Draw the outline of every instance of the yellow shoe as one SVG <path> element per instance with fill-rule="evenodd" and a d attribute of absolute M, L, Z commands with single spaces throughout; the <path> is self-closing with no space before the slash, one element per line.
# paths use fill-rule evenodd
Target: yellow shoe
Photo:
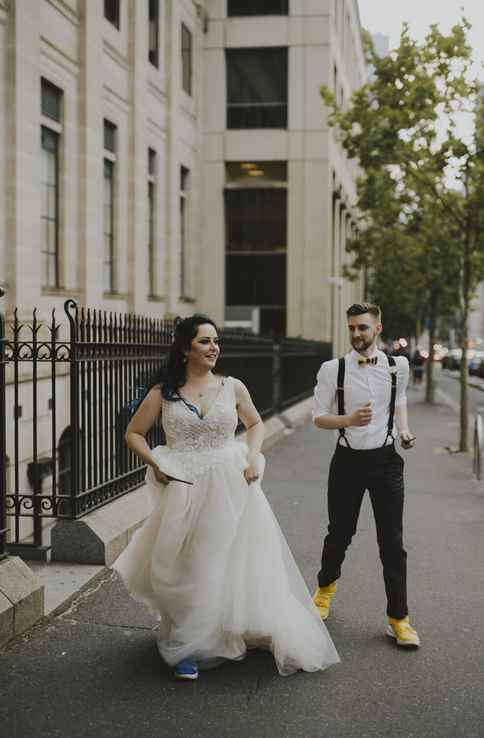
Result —
<path fill-rule="evenodd" d="M 395 639 L 398 646 L 416 648 L 420 646 L 420 641 L 417 632 L 410 624 L 408 616 L 400 620 L 389 618 L 389 624 L 387 628 L 386 634 Z"/>
<path fill-rule="evenodd" d="M 337 589 L 337 583 L 335 581 L 324 587 L 318 587 L 313 597 L 313 601 L 320 614 L 322 620 L 326 620 L 328 618 L 331 601 Z"/>

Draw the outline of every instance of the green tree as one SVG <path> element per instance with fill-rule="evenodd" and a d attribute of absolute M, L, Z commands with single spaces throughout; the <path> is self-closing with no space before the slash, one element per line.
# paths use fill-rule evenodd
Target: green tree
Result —
<path fill-rule="evenodd" d="M 477 128 L 476 139 L 468 145 L 456 135 L 456 114 L 461 111 L 476 112 L 479 96 L 478 83 L 470 80 L 471 49 L 467 41 L 468 23 L 464 18 L 445 36 L 433 25 L 422 45 L 411 39 L 406 24 L 402 30 L 399 47 L 383 58 L 378 56 L 367 38 L 365 51 L 374 71 L 372 80 L 354 93 L 347 111 L 336 105 L 334 93 L 325 87 L 320 91 L 329 111 L 329 124 L 334 127 L 348 156 L 358 160 L 362 172 L 358 192 L 358 203 L 362 218 L 362 235 L 350 244 L 356 267 L 366 265 L 371 289 L 387 309 L 387 303 L 400 302 L 397 312 L 405 327 L 413 312 L 415 322 L 426 319 L 430 327 L 429 353 L 431 357 L 437 320 L 452 312 L 460 314 L 462 342 L 460 450 L 467 450 L 467 354 L 469 309 L 473 293 L 483 274 L 483 258 L 484 152 L 479 140 L 484 136 Z M 428 360 L 427 400 L 433 401 L 433 362 Z M 394 272 L 394 290 L 390 289 L 386 280 Z"/>

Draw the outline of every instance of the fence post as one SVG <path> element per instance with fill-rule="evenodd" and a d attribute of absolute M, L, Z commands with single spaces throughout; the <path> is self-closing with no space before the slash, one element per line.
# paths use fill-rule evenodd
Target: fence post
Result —
<path fill-rule="evenodd" d="M 274 414 L 279 413 L 281 408 L 281 345 L 274 339 L 272 349 L 272 370 L 273 392 L 273 410 Z"/>
<path fill-rule="evenodd" d="M 6 363 L 5 352 L 5 324 L 3 312 L 0 307 L 0 559 L 6 557 L 7 553 L 6 539 L 7 535 L 6 512 L 6 496 L 7 492 L 6 477 L 7 456 L 6 447 L 6 384 L 5 367 Z M 5 292 L 0 287 L 0 299 L 4 296 Z"/>
<path fill-rule="evenodd" d="M 69 517 L 73 519 L 77 517 L 78 496 L 80 489 L 80 470 L 79 447 L 80 441 L 79 414 L 79 370 L 77 346 L 78 340 L 78 312 L 77 303 L 71 299 L 64 302 L 64 308 L 70 324 L 70 350 L 69 355 L 70 377 L 70 440 L 71 454 L 70 495 L 71 499 L 69 513 Z M 69 312 L 70 308 L 74 311 L 74 316 Z"/>
<path fill-rule="evenodd" d="M 473 472 L 479 481 L 481 478 L 482 457 L 483 435 L 483 424 L 481 415 L 477 412 L 474 418 L 474 435 Z"/>

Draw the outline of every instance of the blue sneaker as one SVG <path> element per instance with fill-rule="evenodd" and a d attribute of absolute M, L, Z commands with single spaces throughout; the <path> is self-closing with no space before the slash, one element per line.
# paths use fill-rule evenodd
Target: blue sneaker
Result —
<path fill-rule="evenodd" d="M 175 667 L 174 674 L 176 679 L 183 680 L 194 680 L 198 679 L 199 673 L 197 664 L 193 659 L 187 658 L 180 661 Z"/>

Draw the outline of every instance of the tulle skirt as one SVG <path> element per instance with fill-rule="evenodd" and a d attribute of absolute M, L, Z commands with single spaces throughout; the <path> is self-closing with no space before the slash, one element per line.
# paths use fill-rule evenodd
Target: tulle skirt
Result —
<path fill-rule="evenodd" d="M 157 483 L 150 467 L 147 472 L 147 484 L 154 503 L 153 511 L 113 566 L 120 575 L 131 595 L 160 617 L 157 639 L 160 654 L 171 666 L 187 657 L 194 657 L 202 668 L 220 659 L 242 659 L 250 647 L 266 648 L 272 652 L 280 675 L 288 675 L 297 670 L 314 671 L 321 670 L 339 661 L 335 647 L 314 605 L 282 532 L 261 488 L 260 481 L 247 485 L 242 472 L 247 465 L 247 446 L 235 440 L 199 462 L 201 471 L 193 485 L 173 481 L 166 486 Z M 166 447 L 153 449 L 153 456 L 175 453 Z M 195 453 L 191 452 L 186 463 L 193 470 Z M 183 463 L 183 454 L 177 453 L 177 464 Z M 261 455 L 261 477 L 264 462 Z"/>

